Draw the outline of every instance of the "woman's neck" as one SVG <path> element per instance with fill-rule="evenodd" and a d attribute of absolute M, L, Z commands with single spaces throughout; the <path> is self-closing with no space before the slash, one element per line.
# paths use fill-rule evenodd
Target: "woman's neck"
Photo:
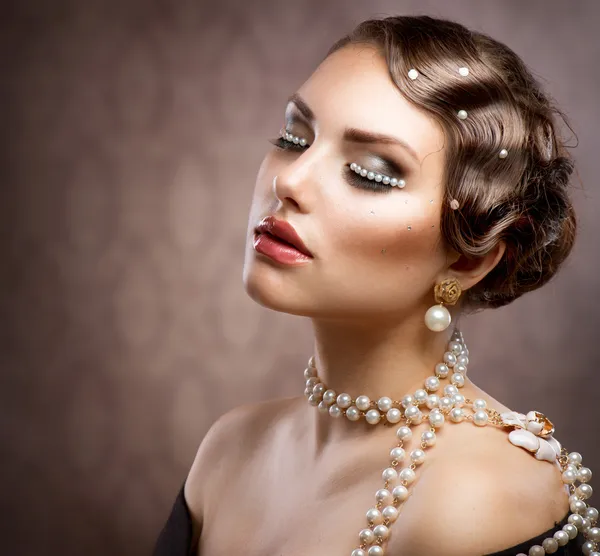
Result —
<path fill-rule="evenodd" d="M 396 401 L 422 387 L 426 378 L 434 375 L 435 365 L 441 362 L 451 336 L 454 325 L 443 332 L 432 333 L 424 325 L 423 318 L 414 317 L 397 323 L 381 325 L 371 323 L 358 325 L 343 321 L 334 321 L 313 320 L 315 338 L 314 347 L 315 363 L 320 380 L 337 394 L 348 393 L 354 399 L 359 395 L 367 395 L 373 402 L 385 395 Z M 327 444 L 365 433 L 365 429 L 377 429 L 363 422 L 351 422 L 344 418 L 333 419 L 329 414 L 318 412 L 316 408 L 310 407 L 314 414 L 316 450 L 317 454 Z"/>

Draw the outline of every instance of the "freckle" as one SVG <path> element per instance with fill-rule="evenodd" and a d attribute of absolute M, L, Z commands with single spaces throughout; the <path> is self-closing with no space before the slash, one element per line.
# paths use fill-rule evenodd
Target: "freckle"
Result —
<path fill-rule="evenodd" d="M 408 226 L 407 229 L 410 230 L 413 228 L 410 226 Z"/>
<path fill-rule="evenodd" d="M 408 200 L 405 200 L 405 204 L 408 204 Z"/>
<path fill-rule="evenodd" d="M 432 198 L 430 201 L 431 205 L 434 201 Z"/>
<path fill-rule="evenodd" d="M 432 225 L 431 228 L 434 228 L 435 226 L 436 225 Z"/>
<path fill-rule="evenodd" d="M 386 253 L 386 249 L 385 248 L 381 250 L 381 253 L 384 254 Z"/>
<path fill-rule="evenodd" d="M 370 211 L 371 212 L 369 213 L 374 215 L 375 214 L 374 210 L 371 209 Z"/>
<path fill-rule="evenodd" d="M 405 265 L 405 269 L 408 270 L 409 268 L 409 266 L 407 265 Z"/>

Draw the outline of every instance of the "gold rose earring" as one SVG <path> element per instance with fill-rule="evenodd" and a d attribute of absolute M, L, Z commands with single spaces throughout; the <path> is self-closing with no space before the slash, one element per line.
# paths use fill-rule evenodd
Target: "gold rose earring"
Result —
<path fill-rule="evenodd" d="M 449 310 L 443 305 L 454 305 L 459 298 L 462 292 L 460 284 L 456 278 L 448 278 L 435 285 L 434 292 L 435 301 L 439 304 L 433 306 L 428 309 L 425 315 L 425 323 L 428 328 L 435 332 L 439 332 L 448 328 L 451 322 L 451 316 Z"/>

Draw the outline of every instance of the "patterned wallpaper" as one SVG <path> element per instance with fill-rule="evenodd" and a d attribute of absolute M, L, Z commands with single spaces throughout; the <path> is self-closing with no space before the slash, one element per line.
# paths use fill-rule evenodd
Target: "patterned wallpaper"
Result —
<path fill-rule="evenodd" d="M 505 41 L 526 59 L 567 112 L 579 138 L 576 154 L 582 183 L 575 192 L 581 235 L 571 260 L 555 281 L 511 306 L 471 317 L 463 327 L 472 355 L 471 378 L 517 410 L 539 409 L 558 424 L 557 437 L 572 449 L 580 449 L 591 467 L 600 465 L 599 420 L 595 405 L 600 389 L 597 343 L 600 210 L 596 168 L 599 118 L 600 50 L 595 23 L 600 15 L 600 5 L 592 0 L 573 3 L 557 1 L 372 1 L 236 2 L 59 0 L 55 2 L 5 2 L 0 35 L 2 70 L 1 100 L 0 293 L 0 390 L 3 494 L 1 502 L 2 553 L 13 556 L 40 554 L 148 555 L 208 426 L 222 413 L 241 403 L 302 392 L 298 377 L 312 344 L 308 321 L 257 307 L 244 293 L 241 278 L 248 207 L 258 165 L 282 123 L 284 99 L 306 79 L 333 41 L 364 18 L 402 13 L 425 13 L 453 18 Z M 293 347 L 282 340 L 296 338 Z"/>

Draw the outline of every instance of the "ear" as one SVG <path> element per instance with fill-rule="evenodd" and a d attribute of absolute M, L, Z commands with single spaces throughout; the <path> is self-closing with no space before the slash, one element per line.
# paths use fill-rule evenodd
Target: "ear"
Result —
<path fill-rule="evenodd" d="M 506 250 L 506 242 L 500 241 L 491 251 L 482 257 L 474 258 L 468 258 L 455 252 L 451 259 L 453 261 L 448 268 L 446 277 L 451 276 L 456 278 L 460 283 L 462 290 L 467 290 L 475 285 L 479 282 L 498 264 Z"/>

